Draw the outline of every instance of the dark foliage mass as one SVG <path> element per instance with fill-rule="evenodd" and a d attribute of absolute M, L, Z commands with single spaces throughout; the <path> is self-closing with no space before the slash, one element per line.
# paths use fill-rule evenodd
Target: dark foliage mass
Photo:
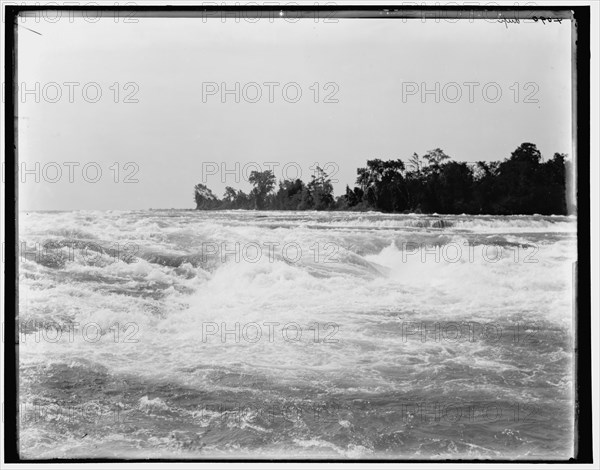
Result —
<path fill-rule="evenodd" d="M 533 143 L 523 143 L 504 161 L 486 162 L 480 161 L 473 165 L 454 161 L 439 148 L 428 151 L 423 157 L 415 154 L 405 163 L 401 159 L 384 161 L 379 159 L 368 160 L 366 167 L 357 169 L 356 186 L 352 189 L 347 185 L 345 194 L 334 198 L 332 184 L 326 173 L 320 167 L 307 185 L 300 179 L 280 181 L 276 191 L 276 179 L 271 171 L 251 172 L 249 180 L 254 186 L 249 194 L 227 186 L 223 199 L 219 199 L 205 186 L 199 183 L 195 188 L 195 200 L 197 209 L 334 210 L 431 213 L 508 215 L 513 214 L 567 214 L 566 187 L 566 175 L 569 163 L 565 154 L 555 153 L 552 159 L 542 162 L 542 155 Z"/>

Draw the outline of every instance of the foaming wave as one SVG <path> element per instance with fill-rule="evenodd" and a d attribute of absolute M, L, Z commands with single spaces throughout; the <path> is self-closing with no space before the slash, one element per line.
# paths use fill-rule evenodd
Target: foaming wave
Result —
<path fill-rule="evenodd" d="M 130 211 L 117 212 L 35 213 L 23 218 L 22 236 L 28 245 L 49 240 L 66 253 L 69 239 L 77 242 L 75 257 L 50 266 L 24 255 L 20 267 L 20 320 L 26 323 L 20 339 L 21 388 L 26 403 L 46 403 L 52 421 L 48 425 L 26 421 L 21 438 L 38 456 L 155 456 L 278 456 L 283 449 L 290 455 L 337 458 L 434 455 L 451 458 L 518 455 L 531 459 L 544 454 L 550 441 L 557 456 L 567 454 L 569 410 L 572 388 L 572 263 L 576 260 L 575 219 L 556 217 L 496 217 L 393 215 L 379 213 Z M 406 415 L 397 404 L 459 400 L 466 403 L 494 403 L 512 412 L 515 401 L 544 408 L 532 423 L 431 423 Z M 115 406 L 128 420 L 96 426 L 61 420 L 65 403 L 86 402 L 100 414 Z M 269 404 L 288 405 L 309 401 L 333 410 L 327 422 L 313 415 L 271 422 L 259 411 Z M 441 340 L 431 338 L 437 324 L 479 322 L 478 336 Z M 229 251 L 234 242 L 246 246 L 265 243 L 279 244 L 272 256 L 265 250 L 258 258 Z M 115 243 L 136 245 L 135 258 L 124 260 L 111 250 Z M 236 416 L 235 403 L 256 403 L 258 410 Z M 66 329 L 57 339 L 52 324 Z M 298 254 L 280 249 L 285 245 L 297 247 Z M 81 258 L 78 252 L 87 248 L 92 256 Z"/>

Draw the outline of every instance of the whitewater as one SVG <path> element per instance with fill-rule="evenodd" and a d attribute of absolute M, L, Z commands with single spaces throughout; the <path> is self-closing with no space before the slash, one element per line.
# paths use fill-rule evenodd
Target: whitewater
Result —
<path fill-rule="evenodd" d="M 573 456 L 574 398 L 574 267 L 578 250 L 575 216 L 480 216 L 320 212 L 147 210 L 133 211 L 20 212 L 19 217 L 19 446 L 22 458 L 120 458 L 453 459 L 566 459 Z"/>

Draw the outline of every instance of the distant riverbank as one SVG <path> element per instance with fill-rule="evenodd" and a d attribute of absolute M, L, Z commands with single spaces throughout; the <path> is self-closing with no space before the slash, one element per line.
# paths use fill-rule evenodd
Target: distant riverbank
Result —
<path fill-rule="evenodd" d="M 299 210 L 334 211 L 339 210 L 360 212 L 377 211 L 385 213 L 457 214 L 522 215 L 564 215 L 575 212 L 574 201 L 568 195 L 574 193 L 566 175 L 572 174 L 570 162 L 565 154 L 555 153 L 552 158 L 545 161 L 534 143 L 522 143 L 505 161 L 467 163 L 454 161 L 439 148 L 432 150 L 421 156 L 414 154 L 406 163 L 402 160 L 368 160 L 366 167 L 357 169 L 356 187 L 346 186 L 345 194 L 335 197 L 331 180 L 325 171 L 317 166 L 310 182 L 306 183 L 300 179 L 287 179 L 277 182 L 272 171 L 252 171 L 247 179 L 254 187 L 248 194 L 227 185 L 222 198 L 218 198 L 204 183 L 194 186 L 194 198 L 197 210 Z"/>

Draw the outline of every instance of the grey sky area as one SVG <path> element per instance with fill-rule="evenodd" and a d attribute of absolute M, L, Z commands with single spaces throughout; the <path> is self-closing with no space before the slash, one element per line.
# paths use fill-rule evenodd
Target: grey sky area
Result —
<path fill-rule="evenodd" d="M 30 173 L 21 173 L 20 210 L 193 208 L 193 185 L 202 181 L 220 197 L 226 185 L 249 191 L 244 172 L 272 167 L 277 178 L 301 176 L 307 182 L 316 163 L 332 174 L 336 196 L 355 182 L 356 169 L 372 158 L 407 158 L 439 146 L 456 161 L 504 160 L 521 142 L 536 142 L 545 159 L 560 151 L 572 155 L 571 62 L 571 22 L 508 24 L 483 21 L 360 20 L 343 18 L 334 23 L 304 19 L 293 24 L 282 19 L 255 21 L 141 18 L 133 24 L 106 17 L 94 23 L 65 17 L 56 22 L 25 20 L 18 34 L 19 130 L 19 157 Z"/>

